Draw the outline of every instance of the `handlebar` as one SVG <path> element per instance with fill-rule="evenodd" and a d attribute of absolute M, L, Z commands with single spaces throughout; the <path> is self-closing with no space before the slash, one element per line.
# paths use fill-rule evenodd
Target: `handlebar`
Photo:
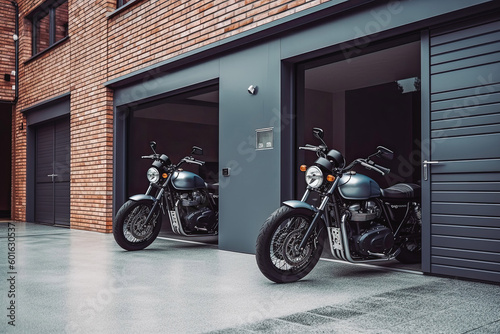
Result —
<path fill-rule="evenodd" d="M 202 166 L 206 163 L 205 162 L 200 160 L 195 159 L 192 157 L 188 156 L 184 158 L 181 160 L 187 163 L 196 164 Z"/>
<path fill-rule="evenodd" d="M 358 162 L 363 166 L 369 169 L 371 169 L 380 173 L 380 174 L 385 175 L 389 173 L 390 171 L 390 169 L 383 167 L 374 163 L 371 164 L 365 160 L 357 159 Z"/>

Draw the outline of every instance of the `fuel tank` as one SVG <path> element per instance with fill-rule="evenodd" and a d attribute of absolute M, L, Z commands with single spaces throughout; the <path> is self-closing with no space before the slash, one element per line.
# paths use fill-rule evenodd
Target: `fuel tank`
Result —
<path fill-rule="evenodd" d="M 172 184 L 175 189 L 180 190 L 192 190 L 196 189 L 205 188 L 206 186 L 204 181 L 201 177 L 194 173 L 186 171 L 176 171 L 172 177 Z"/>
<path fill-rule="evenodd" d="M 347 174 L 343 175 L 339 182 L 339 191 L 342 197 L 349 200 L 367 200 L 367 199 L 381 196 L 381 191 L 379 185 L 371 178 L 361 174 L 353 174 L 355 175 Z"/>

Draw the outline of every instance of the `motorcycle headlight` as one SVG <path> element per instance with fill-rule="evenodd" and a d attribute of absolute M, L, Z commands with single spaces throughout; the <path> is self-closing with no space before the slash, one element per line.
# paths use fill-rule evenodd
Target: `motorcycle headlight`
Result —
<path fill-rule="evenodd" d="M 160 179 L 160 174 L 157 168 L 153 167 L 150 167 L 147 172 L 147 179 L 148 179 L 150 183 L 157 183 Z"/>
<path fill-rule="evenodd" d="M 310 166 L 307 170 L 305 176 L 306 183 L 312 188 L 316 188 L 320 187 L 323 183 L 323 179 L 324 179 L 323 173 L 319 167 L 315 166 Z"/>

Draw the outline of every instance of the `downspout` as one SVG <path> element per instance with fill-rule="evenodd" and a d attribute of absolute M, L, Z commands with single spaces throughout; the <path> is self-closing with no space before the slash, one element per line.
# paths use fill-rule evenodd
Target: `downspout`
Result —
<path fill-rule="evenodd" d="M 19 8 L 17 2 L 11 0 L 11 4 L 15 7 L 15 35 L 14 33 L 13 38 L 15 45 L 15 96 L 12 104 L 16 104 L 18 100 L 19 94 Z"/>

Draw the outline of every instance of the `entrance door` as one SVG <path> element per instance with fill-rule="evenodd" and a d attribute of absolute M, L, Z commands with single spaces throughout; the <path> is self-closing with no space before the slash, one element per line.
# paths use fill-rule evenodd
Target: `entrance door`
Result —
<path fill-rule="evenodd" d="M 430 55 L 430 72 L 428 81 L 430 85 L 429 118 L 421 124 L 429 129 L 421 134 L 427 147 L 423 147 L 424 201 L 424 224 L 430 221 L 427 231 L 427 241 L 430 251 L 424 258 L 426 272 L 500 282 L 500 60 L 500 20 L 496 17 L 432 30 L 427 44 Z"/>
<path fill-rule="evenodd" d="M 65 118 L 58 120 L 49 122 L 36 128 L 36 150 L 35 157 L 36 161 L 35 214 L 35 222 L 65 225 L 69 226 L 70 222 L 70 135 L 69 120 Z"/>

